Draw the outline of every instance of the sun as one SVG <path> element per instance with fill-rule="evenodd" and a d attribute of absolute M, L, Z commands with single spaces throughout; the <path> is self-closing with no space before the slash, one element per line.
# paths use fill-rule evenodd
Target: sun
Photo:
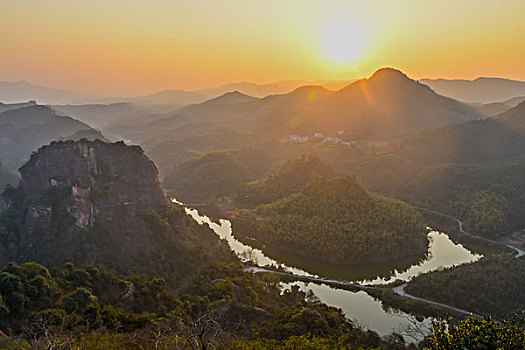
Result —
<path fill-rule="evenodd" d="M 349 64 L 354 62 L 358 58 L 364 43 L 364 33 L 362 27 L 357 22 L 348 20 L 339 20 L 328 25 L 325 30 L 322 38 L 324 49 L 324 53 L 327 58 L 336 63 L 343 64 Z"/>

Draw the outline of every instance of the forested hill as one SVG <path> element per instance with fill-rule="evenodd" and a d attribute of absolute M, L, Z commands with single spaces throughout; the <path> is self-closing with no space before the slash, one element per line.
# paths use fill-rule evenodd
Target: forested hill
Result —
<path fill-rule="evenodd" d="M 286 162 L 277 173 L 271 174 L 264 179 L 240 185 L 236 194 L 236 203 L 249 207 L 272 202 L 299 191 L 308 183 L 319 176 L 335 176 L 336 173 L 330 164 L 322 162 L 317 156 L 309 155 L 303 155 L 300 157 Z"/>
<path fill-rule="evenodd" d="M 418 135 L 381 148 L 359 157 L 348 157 L 342 152 L 330 162 L 339 165 L 340 170 L 358 174 L 368 188 L 378 193 L 408 201 L 416 205 L 450 213 L 460 218 L 465 224 L 465 229 L 471 233 L 492 236 L 510 233 L 525 226 L 523 211 L 525 200 L 523 175 L 525 167 L 525 102 L 515 107 L 493 118 L 468 122 L 424 132 Z"/>
<path fill-rule="evenodd" d="M 212 151 L 181 163 L 174 167 L 166 176 L 163 182 L 163 186 L 167 190 L 169 194 L 174 196 L 179 200 L 187 202 L 190 201 L 203 201 L 213 198 L 218 198 L 235 193 L 238 185 L 256 179 L 259 173 L 263 172 L 267 164 L 267 152 L 246 148 L 238 151 L 224 150 Z"/>
<path fill-rule="evenodd" d="M 291 252 L 309 258 L 321 260 L 333 264 L 343 265 L 379 263 L 424 256 L 427 248 L 427 231 L 420 215 L 405 203 L 370 193 L 358 184 L 354 176 L 339 176 L 337 177 L 319 177 L 308 184 L 299 192 L 272 203 L 258 206 L 254 212 L 242 211 L 234 221 L 234 231 L 242 235 L 247 234 L 256 239 L 261 243 L 270 247 Z"/>
<path fill-rule="evenodd" d="M 408 159 L 427 164 L 449 163 L 478 164 L 492 162 L 499 162 L 523 155 L 525 151 L 525 101 L 517 106 L 495 117 L 456 125 L 450 125 L 442 128 L 424 132 L 414 137 L 403 141 L 394 146 L 392 154 Z"/>

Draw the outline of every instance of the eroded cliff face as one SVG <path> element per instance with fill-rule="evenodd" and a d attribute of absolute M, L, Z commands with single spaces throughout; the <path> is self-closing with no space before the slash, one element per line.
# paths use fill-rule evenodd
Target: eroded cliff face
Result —
<path fill-rule="evenodd" d="M 105 265 L 124 275 L 144 273 L 164 277 L 171 285 L 176 285 L 193 275 L 202 267 L 236 260 L 226 243 L 222 241 L 206 226 L 200 225 L 187 216 L 183 207 L 170 202 L 159 185 L 156 166 L 144 154 L 140 147 L 116 143 L 110 144 L 99 141 L 55 142 L 38 150 L 20 170 L 22 180 L 17 188 L 7 187 L 1 196 L 8 209 L 0 212 L 0 265 L 10 261 L 21 262 L 34 261 L 50 267 L 59 266 L 69 261 L 79 265 L 86 263 Z"/>
<path fill-rule="evenodd" d="M 158 210 L 169 202 L 160 186 L 157 176 L 158 172 L 153 162 L 146 157 L 139 146 L 128 146 L 121 142 L 111 144 L 98 141 L 79 141 L 55 142 L 48 146 L 43 147 L 31 157 L 30 161 L 19 169 L 22 177 L 20 185 L 29 203 L 24 223 L 23 233 L 27 236 L 35 233 L 48 234 L 61 211 L 65 210 L 71 219 L 71 225 L 67 229 L 71 234 L 97 226 L 106 231 L 111 242 L 132 254 L 142 253 L 147 255 L 150 242 L 144 222 L 135 214 L 150 209 Z M 61 205 L 49 203 L 49 197 L 54 198 L 61 195 Z M 48 200 L 38 201 L 43 195 Z"/>

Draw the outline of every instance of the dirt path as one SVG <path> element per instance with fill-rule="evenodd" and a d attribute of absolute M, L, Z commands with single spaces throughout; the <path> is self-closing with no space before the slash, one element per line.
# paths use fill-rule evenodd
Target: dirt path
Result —
<path fill-rule="evenodd" d="M 405 292 L 404 288 L 407 286 L 407 282 L 403 284 L 393 288 L 394 293 L 395 293 L 403 297 L 409 298 L 415 300 L 421 301 L 451 310 L 468 316 L 471 315 L 478 317 L 482 317 L 481 316 L 474 313 L 445 304 L 422 298 L 414 296 Z"/>
<path fill-rule="evenodd" d="M 282 272 L 268 269 L 258 266 L 252 266 L 244 268 L 245 272 L 255 273 L 266 272 L 295 278 L 301 281 L 317 283 L 323 283 L 334 287 L 338 287 L 342 289 L 347 289 L 352 288 L 364 290 L 373 288 L 369 286 L 356 283 L 345 282 L 337 280 L 331 279 L 325 279 L 316 277 L 308 276 L 297 275 L 290 273 L 286 272 Z"/>

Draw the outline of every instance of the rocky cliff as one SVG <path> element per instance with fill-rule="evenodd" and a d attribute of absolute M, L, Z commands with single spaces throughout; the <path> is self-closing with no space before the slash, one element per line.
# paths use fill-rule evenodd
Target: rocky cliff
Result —
<path fill-rule="evenodd" d="M 54 142 L 39 149 L 24 166 L 20 167 L 21 180 L 18 189 L 8 189 L 3 196 L 8 208 L 0 219 L 0 254 L 3 246 L 5 256 L 18 261 L 34 260 L 50 265 L 67 261 L 96 263 L 104 262 L 127 272 L 140 271 L 139 265 L 159 259 L 162 265 L 172 255 L 168 264 L 172 264 L 179 259 L 188 259 L 198 244 L 203 244 L 207 241 L 213 246 L 218 244 L 218 239 L 208 230 L 186 221 L 183 208 L 170 202 L 159 185 L 157 167 L 144 154 L 140 146 L 126 146 L 123 142 L 109 143 L 98 141 L 72 141 Z"/>
<path fill-rule="evenodd" d="M 113 242 L 125 245 L 133 241 L 133 237 L 141 235 L 145 229 L 141 220 L 136 217 L 136 213 L 150 209 L 159 210 L 161 206 L 168 203 L 157 178 L 158 173 L 154 163 L 145 156 L 141 148 L 137 146 L 126 146 L 123 142 L 110 144 L 99 141 L 55 142 L 48 146 L 43 147 L 31 157 L 30 161 L 20 168 L 22 179 L 20 184 L 26 198 L 34 198 L 43 192 L 54 187 L 70 189 L 66 210 L 74 219 L 76 227 L 81 228 L 93 227 L 97 222 L 108 231 Z M 52 207 L 45 203 L 34 202 L 29 205 L 25 226 L 25 232 L 33 232 L 38 226 L 50 224 Z M 141 241 L 139 246 L 132 249 L 145 249 Z"/>

